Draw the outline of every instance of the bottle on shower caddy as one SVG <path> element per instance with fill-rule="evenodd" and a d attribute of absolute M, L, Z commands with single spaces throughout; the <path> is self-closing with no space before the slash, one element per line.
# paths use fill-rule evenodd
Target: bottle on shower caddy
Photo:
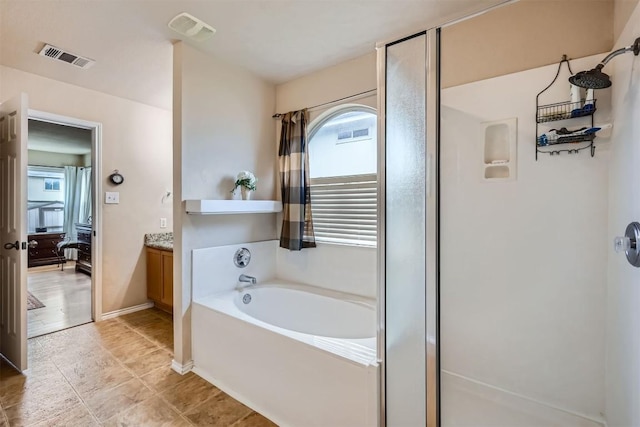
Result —
<path fill-rule="evenodd" d="M 590 88 L 591 89 L 587 89 L 586 93 L 585 106 L 589 105 L 593 106 L 594 102 L 594 89 Z"/>
<path fill-rule="evenodd" d="M 571 106 L 572 109 L 577 109 L 582 108 L 581 101 L 581 88 L 578 86 L 571 84 L 570 85 L 570 97 L 572 105 Z"/>

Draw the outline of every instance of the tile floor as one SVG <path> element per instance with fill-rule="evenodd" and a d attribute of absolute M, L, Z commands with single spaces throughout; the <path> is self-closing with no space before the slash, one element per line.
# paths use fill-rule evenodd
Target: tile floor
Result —
<path fill-rule="evenodd" d="M 63 272 L 59 266 L 47 266 L 28 269 L 28 290 L 46 306 L 27 311 L 28 325 L 28 337 L 33 337 L 79 325 L 92 321 L 91 312 L 91 277 L 83 273 L 75 272 L 75 265 L 72 260 L 65 264 Z"/>
<path fill-rule="evenodd" d="M 173 335 L 171 317 L 157 309 L 149 309 L 98 323 L 87 324 L 29 340 L 29 370 L 26 376 L 18 373 L 5 363 L 0 361 L 0 426 L 168 426 L 275 427 L 273 423 L 227 395 L 193 373 L 181 376 L 170 369 Z"/>

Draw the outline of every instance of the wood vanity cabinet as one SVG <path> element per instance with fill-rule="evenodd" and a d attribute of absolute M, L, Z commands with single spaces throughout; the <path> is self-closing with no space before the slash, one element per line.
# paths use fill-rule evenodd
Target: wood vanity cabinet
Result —
<path fill-rule="evenodd" d="M 84 224 L 76 223 L 77 237 L 78 246 L 77 253 L 77 259 L 75 269 L 78 271 L 91 275 L 92 268 L 91 255 L 92 231 L 92 224 Z"/>
<path fill-rule="evenodd" d="M 28 235 L 28 242 L 36 241 L 38 243 L 32 248 L 28 248 L 28 267 L 42 266 L 44 265 L 59 264 L 65 262 L 64 256 L 59 257 L 57 251 L 57 244 L 65 238 L 65 233 L 63 232 L 36 233 Z"/>
<path fill-rule="evenodd" d="M 173 253 L 170 251 L 146 247 L 146 252 L 147 258 L 146 262 L 147 268 L 147 297 L 154 302 L 157 308 L 172 313 L 173 309 Z"/>

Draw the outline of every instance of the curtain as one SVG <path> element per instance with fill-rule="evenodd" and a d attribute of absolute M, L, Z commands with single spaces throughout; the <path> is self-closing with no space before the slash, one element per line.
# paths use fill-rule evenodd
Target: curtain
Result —
<path fill-rule="evenodd" d="M 71 241 L 76 241 L 77 235 L 75 224 L 77 221 L 76 190 L 77 184 L 77 167 L 73 166 L 65 166 L 64 169 L 65 180 L 64 199 L 64 217 L 63 230 L 66 234 L 65 239 Z M 65 257 L 68 259 L 76 259 L 76 254 L 78 252 L 74 249 L 65 249 Z"/>
<path fill-rule="evenodd" d="M 279 159 L 281 194 L 283 206 L 283 220 L 280 241 L 280 247 L 298 251 L 304 248 L 316 247 L 311 212 L 309 176 L 309 165 L 307 153 L 307 129 L 308 111 L 303 110 L 286 113 L 282 119 L 282 127 L 279 150 Z"/>
<path fill-rule="evenodd" d="M 73 166 L 65 166 L 65 185 L 64 194 L 65 198 L 64 209 L 64 219 L 63 230 L 66 234 L 65 239 L 72 242 L 77 241 L 77 236 L 76 223 L 90 223 L 92 214 L 91 209 L 92 200 L 91 183 L 91 167 L 84 168 L 80 168 Z M 65 249 L 65 257 L 68 259 L 77 259 L 77 249 Z"/>
<path fill-rule="evenodd" d="M 79 211 L 78 222 L 86 224 L 91 222 L 92 213 L 91 208 L 92 201 L 91 192 L 91 184 L 92 182 L 91 177 L 92 171 L 91 167 L 86 167 L 84 168 L 79 168 L 78 173 L 77 184 L 79 196 L 78 201 Z"/>

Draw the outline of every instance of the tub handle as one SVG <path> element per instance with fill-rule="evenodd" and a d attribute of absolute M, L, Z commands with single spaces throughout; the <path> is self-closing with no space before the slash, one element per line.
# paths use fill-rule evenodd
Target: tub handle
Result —
<path fill-rule="evenodd" d="M 244 268 L 249 265 L 251 258 L 251 253 L 248 248 L 242 247 L 235 252 L 233 260 L 236 267 L 240 268 Z"/>

